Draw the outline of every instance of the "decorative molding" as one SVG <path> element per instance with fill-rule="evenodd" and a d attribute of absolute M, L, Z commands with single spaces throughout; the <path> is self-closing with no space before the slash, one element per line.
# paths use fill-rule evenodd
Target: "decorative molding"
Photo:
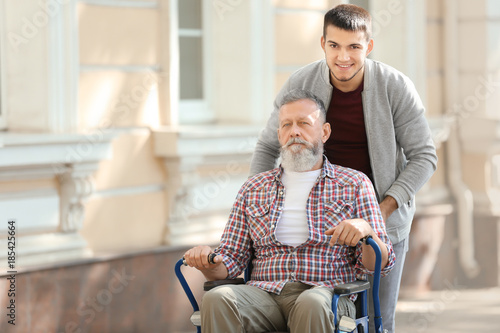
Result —
<path fill-rule="evenodd" d="M 60 184 L 61 212 L 61 216 L 60 231 L 65 232 L 75 232 L 82 229 L 85 212 L 84 203 L 91 195 L 95 188 L 94 182 L 91 175 L 98 169 L 98 163 L 93 163 L 91 164 L 82 164 L 73 166 L 66 168 L 66 171 L 58 176 Z"/>
<path fill-rule="evenodd" d="M 20 268 L 27 266 L 38 265 L 50 263 L 54 263 L 79 258 L 89 257 L 93 252 L 87 248 L 87 242 L 77 233 L 44 233 L 46 234 L 18 236 L 17 241 L 16 266 Z M 0 251 L 0 260 L 6 263 L 6 258 L 7 250 L 2 253 Z M 7 249 L 7 239 L 0 239 L 0 246 Z"/>
<path fill-rule="evenodd" d="M 161 192 L 165 190 L 165 186 L 160 184 L 156 184 L 152 185 L 149 185 L 120 188 L 115 188 L 111 189 L 101 190 L 93 192 L 90 199 L 98 199 L 112 197 L 126 196 L 135 195 L 139 195 L 158 192 Z"/>
<path fill-rule="evenodd" d="M 60 183 L 59 188 L 53 188 L 5 193 L 0 193 L 0 215 L 4 219 L 16 219 L 20 225 L 18 237 L 20 262 L 26 265 L 41 264 L 53 261 L 72 259 L 83 256 L 89 253 L 85 239 L 78 233 L 82 226 L 85 212 L 85 202 L 92 194 L 94 190 L 92 175 L 98 168 L 100 161 L 112 158 L 111 142 L 118 133 L 96 132 L 84 134 L 19 134 L 7 133 L 0 136 L 0 180 L 5 181 L 33 179 L 58 179 Z M 5 244 L 6 238 L 0 236 L 0 245 Z"/>
<path fill-rule="evenodd" d="M 41 169 L 46 173 L 48 167 L 53 169 L 53 174 L 58 174 L 64 171 L 66 165 L 99 161 L 111 157 L 111 142 L 116 134 L 100 131 L 96 131 L 83 134 L 30 134 L 6 133 L 0 135 L 0 179 L 3 172 L 9 172 L 14 175 L 17 169 L 21 174 L 26 175 L 28 169 L 36 170 Z"/>
<path fill-rule="evenodd" d="M 59 196 L 56 189 L 45 188 L 47 189 L 42 189 L 19 192 L 0 193 L 0 221 L 6 221 L 13 219 L 19 221 L 17 229 L 19 234 L 25 234 L 43 232 L 53 232 L 57 230 L 59 223 Z M 0 226 L 0 235 L 7 235 L 7 224 L 3 222 Z"/>
<path fill-rule="evenodd" d="M 259 134 L 261 130 L 261 126 L 238 126 L 208 125 L 206 126 L 190 126 L 164 127 L 153 131 L 153 134 L 155 143 L 154 148 L 157 156 L 169 158 L 184 157 L 193 157 L 210 156 L 222 154 L 252 154 Z"/>
<path fill-rule="evenodd" d="M 154 147 L 156 156 L 162 158 L 168 175 L 165 186 L 166 190 L 168 217 L 166 223 L 165 242 L 169 245 L 193 244 L 195 240 L 218 238 L 225 223 L 237 192 L 248 176 L 248 169 L 255 144 L 260 129 L 254 127 L 232 126 L 217 126 L 213 127 L 185 127 L 180 129 L 164 128 L 154 132 Z"/>
<path fill-rule="evenodd" d="M 0 181 L 12 181 L 23 180 L 46 179 L 50 179 L 54 177 L 55 171 L 53 166 L 38 166 L 33 165 L 29 166 L 12 167 L 4 168 L 0 172 Z"/>

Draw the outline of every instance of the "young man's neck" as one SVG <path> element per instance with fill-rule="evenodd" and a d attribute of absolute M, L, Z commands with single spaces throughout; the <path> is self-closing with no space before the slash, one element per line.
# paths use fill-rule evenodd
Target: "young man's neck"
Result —
<path fill-rule="evenodd" d="M 343 92 L 348 92 L 356 90 L 360 85 L 363 81 L 364 71 L 364 66 L 353 78 L 348 81 L 340 81 L 335 78 L 331 72 L 330 75 L 330 82 L 334 87 Z"/>

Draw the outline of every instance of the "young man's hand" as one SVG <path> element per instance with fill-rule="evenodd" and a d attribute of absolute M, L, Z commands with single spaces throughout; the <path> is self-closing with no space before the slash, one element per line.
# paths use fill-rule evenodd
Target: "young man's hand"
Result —
<path fill-rule="evenodd" d="M 398 205 L 396 201 L 393 197 L 389 196 L 386 196 L 382 202 L 380 204 L 380 208 L 384 222 L 386 224 L 387 220 L 391 215 L 394 211 L 398 209 Z"/>
<path fill-rule="evenodd" d="M 361 239 L 369 235 L 376 241 L 380 248 L 382 253 L 382 268 L 386 266 L 388 262 L 388 253 L 386 245 L 376 234 L 370 225 L 363 219 L 350 219 L 343 221 L 336 226 L 325 231 L 325 234 L 332 236 L 329 242 L 330 246 L 341 245 L 352 246 L 356 246 Z M 368 245 L 362 243 L 363 258 L 362 262 L 365 267 L 370 270 L 373 270 L 375 266 L 375 254 L 372 248 Z"/>

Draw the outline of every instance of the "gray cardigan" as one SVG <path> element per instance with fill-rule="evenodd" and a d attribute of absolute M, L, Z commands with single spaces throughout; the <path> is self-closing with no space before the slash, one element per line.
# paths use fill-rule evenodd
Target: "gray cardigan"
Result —
<path fill-rule="evenodd" d="M 386 221 L 387 232 L 392 242 L 397 244 L 408 236 L 415 209 L 414 197 L 416 193 L 431 177 L 437 166 L 437 157 L 430 130 L 424 115 L 424 107 L 411 80 L 395 69 L 383 63 L 365 59 L 364 86 L 362 97 L 364 117 L 374 184 L 379 202 L 389 195 L 396 200 L 399 208 Z M 267 125 L 261 133 L 251 163 L 251 175 L 274 168 L 280 152 L 280 145 L 277 137 L 278 119 L 278 105 L 285 94 L 294 89 L 303 89 L 311 91 L 323 101 L 327 108 L 330 103 L 333 88 L 330 83 L 329 71 L 325 60 L 319 60 L 300 69 L 291 75 L 276 97 L 274 108 Z M 333 132 L 336 124 L 331 124 Z"/>

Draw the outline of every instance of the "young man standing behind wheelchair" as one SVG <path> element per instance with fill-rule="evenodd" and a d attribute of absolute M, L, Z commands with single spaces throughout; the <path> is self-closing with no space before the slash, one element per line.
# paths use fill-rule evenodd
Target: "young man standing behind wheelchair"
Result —
<path fill-rule="evenodd" d="M 184 257 L 187 264 L 200 270 L 208 280 L 234 278 L 241 274 L 251 259 L 253 264 L 251 279 L 246 285 L 225 285 L 214 288 L 204 295 L 201 308 L 202 333 L 287 331 L 301 333 L 334 332 L 334 323 L 331 303 L 334 286 L 365 278 L 375 267 L 375 256 L 372 248 L 359 240 L 370 235 L 381 247 L 383 276 L 394 266 L 395 257 L 370 180 L 361 172 L 331 164 L 323 154 L 323 145 L 331 135 L 331 126 L 326 121 L 326 110 L 321 100 L 305 90 L 293 90 L 283 97 L 279 106 L 278 136 L 281 147 L 281 167 L 253 176 L 241 187 L 232 209 L 219 246 L 213 251 L 217 254 L 212 265 L 208 258 L 213 250 L 208 246 L 197 246 L 187 251 Z M 355 317 L 355 306 L 350 298 L 343 297 L 339 303 L 338 316 Z"/>
<path fill-rule="evenodd" d="M 409 78 L 390 66 L 367 58 L 373 48 L 374 43 L 371 34 L 371 16 L 366 10 L 352 4 L 342 4 L 325 13 L 321 45 L 326 58 L 307 65 L 293 73 L 284 85 L 276 98 L 275 107 L 266 127 L 262 132 L 256 147 L 251 166 L 251 175 L 274 168 L 280 149 L 276 131 L 278 120 L 277 106 L 282 96 L 292 89 L 307 89 L 319 97 L 327 108 L 327 122 L 331 123 L 334 129 L 331 137 L 325 144 L 325 154 L 332 163 L 362 171 L 372 180 L 375 189 L 387 232 L 392 242 L 396 258 L 396 265 L 390 274 L 380 281 L 380 300 L 382 311 L 383 327 L 391 333 L 395 331 L 394 315 L 406 253 L 408 249 L 408 238 L 415 209 L 415 194 L 429 179 L 437 168 L 437 157 L 430 130 L 424 115 L 424 107 L 416 90 Z"/>

